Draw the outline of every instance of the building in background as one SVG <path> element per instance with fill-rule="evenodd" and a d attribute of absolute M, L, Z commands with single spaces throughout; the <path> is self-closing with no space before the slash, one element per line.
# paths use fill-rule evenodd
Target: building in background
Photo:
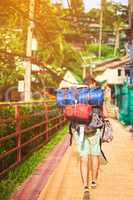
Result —
<path fill-rule="evenodd" d="M 67 88 L 76 86 L 80 84 L 82 84 L 82 80 L 80 79 L 81 78 L 69 71 L 67 71 L 64 76 L 62 81 L 61 82 L 59 86 L 59 88 Z"/>

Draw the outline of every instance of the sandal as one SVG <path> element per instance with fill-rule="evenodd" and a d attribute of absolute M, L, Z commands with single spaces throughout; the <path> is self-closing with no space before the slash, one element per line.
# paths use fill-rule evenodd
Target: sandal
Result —
<path fill-rule="evenodd" d="M 90 195 L 89 188 L 87 187 L 84 188 L 83 200 L 89 200 L 90 199 Z"/>
<path fill-rule="evenodd" d="M 95 189 L 97 185 L 95 181 L 92 181 L 91 186 L 92 189 Z"/>

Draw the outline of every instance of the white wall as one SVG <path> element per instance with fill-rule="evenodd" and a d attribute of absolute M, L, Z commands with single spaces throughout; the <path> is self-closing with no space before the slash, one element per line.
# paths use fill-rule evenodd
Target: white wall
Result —
<path fill-rule="evenodd" d="M 60 88 L 65 88 L 73 86 L 78 85 L 78 82 L 70 71 L 67 71 L 64 77 L 63 78 L 63 79 L 60 84 L 59 87 Z"/>
<path fill-rule="evenodd" d="M 125 75 L 125 68 L 123 67 L 119 67 L 117 68 L 112 69 L 110 68 L 106 69 L 103 73 L 103 74 L 97 76 L 96 79 L 98 80 L 102 80 L 100 81 L 104 80 L 108 80 L 106 81 L 110 84 L 123 84 L 123 83 L 127 78 Z M 121 76 L 118 76 L 118 69 L 122 70 L 121 71 Z"/>

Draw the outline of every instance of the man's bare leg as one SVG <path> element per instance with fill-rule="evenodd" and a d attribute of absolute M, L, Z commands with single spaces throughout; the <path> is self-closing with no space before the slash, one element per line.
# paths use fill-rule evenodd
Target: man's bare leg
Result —
<path fill-rule="evenodd" d="M 84 189 L 83 200 L 89 200 L 90 198 L 90 194 L 88 186 L 89 180 L 88 181 L 89 169 L 89 156 L 87 155 L 88 156 L 84 156 L 80 157 L 80 171 L 82 180 L 84 187 Z"/>
<path fill-rule="evenodd" d="M 92 168 L 92 181 L 96 182 L 98 175 L 100 164 L 100 156 L 91 156 Z"/>
<path fill-rule="evenodd" d="M 88 178 L 89 180 L 89 177 L 92 177 L 92 157 L 93 156 L 89 155 L 89 167 L 88 165 L 89 169 L 89 173 Z"/>
<path fill-rule="evenodd" d="M 89 159 L 88 155 L 84 156 L 81 156 L 80 159 L 80 171 L 82 180 L 84 187 L 87 186 L 88 186 L 88 181 L 89 171 L 88 167 L 89 169 Z"/>

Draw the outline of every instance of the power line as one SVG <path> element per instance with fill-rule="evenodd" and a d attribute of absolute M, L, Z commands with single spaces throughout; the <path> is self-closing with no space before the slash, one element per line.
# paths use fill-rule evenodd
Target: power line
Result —
<path fill-rule="evenodd" d="M 41 67 L 41 66 L 45 68 L 53 77 L 54 78 L 59 80 L 60 81 L 64 80 L 66 82 L 73 85 L 77 85 L 76 83 L 66 80 L 59 75 L 57 75 L 57 73 L 52 70 L 47 66 L 50 66 L 43 61 L 38 59 L 37 59 L 33 57 L 26 56 L 26 55 L 13 52 L 10 52 L 12 53 L 6 51 L 2 49 L 0 49 L 0 54 L 5 54 L 9 56 L 10 57 L 16 57 L 23 58 L 25 60 L 30 60 L 32 64 L 35 64 Z"/>
<path fill-rule="evenodd" d="M 35 19 L 30 18 L 28 14 L 25 12 L 21 10 L 21 9 L 14 5 L 14 3 L 10 0 L 8 1 L 11 3 L 10 7 L 16 11 L 22 14 L 23 17 L 33 22 L 37 25 L 38 25 L 38 27 L 40 31 L 42 34 L 43 36 L 45 32 L 47 39 L 55 54 L 52 53 L 52 54 L 54 57 L 58 56 L 58 54 L 55 48 L 51 42 L 51 40 L 49 38 L 48 32 L 43 28 L 40 22 Z M 56 21 L 55 22 L 58 27 L 60 32 L 63 30 L 59 27 L 59 26 Z M 72 71 L 73 71 L 72 68 L 71 68 L 67 66 L 66 68 Z"/>

